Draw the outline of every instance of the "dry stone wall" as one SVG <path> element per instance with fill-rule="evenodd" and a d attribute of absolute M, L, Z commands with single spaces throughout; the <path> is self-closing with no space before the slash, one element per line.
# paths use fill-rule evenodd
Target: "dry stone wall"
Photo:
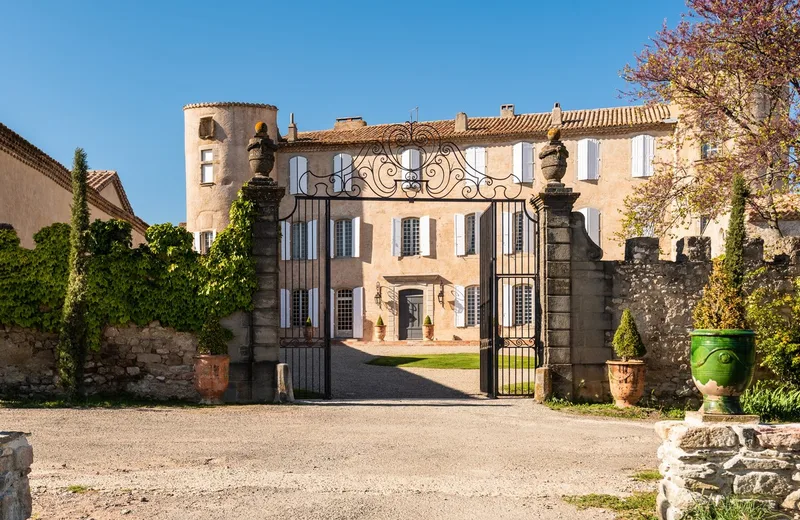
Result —
<path fill-rule="evenodd" d="M 195 400 L 199 399 L 193 385 L 193 358 L 196 353 L 197 341 L 194 335 L 163 327 L 156 321 L 147 326 L 108 327 L 103 333 L 100 351 L 91 353 L 86 363 L 85 381 L 87 392 L 93 394 L 127 393 L 142 398 Z M 38 397 L 60 395 L 54 357 L 57 335 L 16 327 L 0 327 L 0 394 L 5 396 Z"/>
<path fill-rule="evenodd" d="M 757 500 L 798 513 L 800 509 L 800 425 L 716 424 L 667 421 L 657 423 L 656 430 L 663 442 L 658 453 L 663 478 L 658 487 L 657 512 L 661 520 L 677 520 L 697 501 L 710 500 L 733 495 L 742 499 Z"/>
<path fill-rule="evenodd" d="M 24 520 L 30 517 L 32 512 L 32 503 L 28 476 L 33 459 L 33 451 L 24 434 L 20 432 L 8 432 L 0 431 L 0 517 L 4 520 Z"/>

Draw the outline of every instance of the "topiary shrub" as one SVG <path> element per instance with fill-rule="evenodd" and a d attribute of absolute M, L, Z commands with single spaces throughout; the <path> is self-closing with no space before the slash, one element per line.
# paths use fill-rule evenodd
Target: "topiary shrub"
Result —
<path fill-rule="evenodd" d="M 197 353 L 204 355 L 228 355 L 227 341 L 233 338 L 233 333 L 228 329 L 222 327 L 218 318 L 209 318 L 203 325 L 198 336 L 198 342 Z"/>
<path fill-rule="evenodd" d="M 732 276 L 724 265 L 722 259 L 714 259 L 712 271 L 708 282 L 704 289 L 703 294 L 694 311 L 693 316 L 695 329 L 747 329 L 745 301 L 741 291 L 734 285 Z"/>
<path fill-rule="evenodd" d="M 311 318 L 309 317 L 308 316 L 305 322 L 305 326 L 308 327 L 313 327 L 313 323 Z"/>
<path fill-rule="evenodd" d="M 376 326 L 380 327 L 384 326 L 384 322 L 383 321 L 382 316 L 379 316 L 379 317 L 376 323 Z"/>
<path fill-rule="evenodd" d="M 612 343 L 615 353 L 618 357 L 625 361 L 631 358 L 638 358 L 646 355 L 646 349 L 642 341 L 632 314 L 629 309 L 624 309 L 619 326 L 614 335 Z"/>
<path fill-rule="evenodd" d="M 432 321 L 429 315 L 426 315 L 425 319 L 424 320 L 424 325 L 426 326 L 430 326 L 432 325 Z"/>
<path fill-rule="evenodd" d="M 745 274 L 743 252 L 746 235 L 745 224 L 745 206 L 749 192 L 744 178 L 740 173 L 734 176 L 730 218 L 725 240 L 725 250 L 724 265 L 730 276 L 732 285 L 741 293 Z"/>

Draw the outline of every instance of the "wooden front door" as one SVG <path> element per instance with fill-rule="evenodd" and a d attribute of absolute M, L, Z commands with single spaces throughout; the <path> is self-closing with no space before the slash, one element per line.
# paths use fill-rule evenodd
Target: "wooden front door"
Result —
<path fill-rule="evenodd" d="M 420 340 L 423 338 L 422 327 L 424 317 L 423 314 L 423 291 L 419 289 L 410 289 L 400 291 L 399 296 L 399 340 Z"/>

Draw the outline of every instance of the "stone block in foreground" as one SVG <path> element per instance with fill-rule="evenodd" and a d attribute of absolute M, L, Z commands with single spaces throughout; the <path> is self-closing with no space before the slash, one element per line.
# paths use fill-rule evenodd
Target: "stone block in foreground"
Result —
<path fill-rule="evenodd" d="M 33 459 L 33 451 L 24 434 L 20 432 L 0 432 L 0 517 L 4 520 L 24 520 L 30 517 L 32 512 L 32 504 L 28 476 Z"/>
<path fill-rule="evenodd" d="M 763 501 L 796 514 L 800 509 L 800 424 L 770 425 L 696 421 L 664 421 L 656 424 L 656 431 L 663 441 L 658 451 L 662 479 L 658 487 L 657 514 L 661 520 L 678 520 L 694 504 L 699 501 L 734 495 L 743 499 Z"/>

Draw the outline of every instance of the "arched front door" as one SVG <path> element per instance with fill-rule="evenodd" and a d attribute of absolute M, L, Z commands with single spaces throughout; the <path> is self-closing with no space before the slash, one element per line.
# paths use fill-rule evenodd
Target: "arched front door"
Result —
<path fill-rule="evenodd" d="M 423 291 L 420 289 L 408 289 L 399 291 L 399 327 L 398 336 L 400 340 L 421 340 L 423 337 L 422 330 L 423 318 Z"/>

